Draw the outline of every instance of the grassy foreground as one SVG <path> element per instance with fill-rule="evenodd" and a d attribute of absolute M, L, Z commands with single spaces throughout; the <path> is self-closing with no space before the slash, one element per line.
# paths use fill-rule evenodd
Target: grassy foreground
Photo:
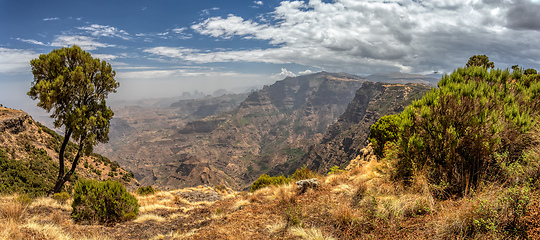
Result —
<path fill-rule="evenodd" d="M 70 199 L 65 202 L 58 201 L 51 198 L 39 198 L 29 202 L 16 195 L 0 197 L 0 239 L 501 239 L 505 238 L 524 239 L 537 239 L 540 231 L 540 206 L 538 186 L 521 189 L 511 189 L 494 186 L 485 186 L 466 196 L 441 200 L 433 198 L 426 181 L 418 179 L 413 187 L 404 187 L 389 179 L 385 161 L 373 159 L 369 162 L 353 161 L 355 166 L 346 171 L 326 176 L 318 176 L 320 187 L 299 194 L 294 183 L 278 186 L 269 186 L 251 193 L 234 191 L 221 187 L 202 187 L 160 192 L 144 196 L 135 194 L 141 206 L 139 215 L 135 220 L 108 226 L 94 224 L 86 225 L 75 224 L 71 217 Z M 504 221 L 514 221 L 515 229 L 500 228 Z M 513 197 L 519 201 L 509 201 Z"/>

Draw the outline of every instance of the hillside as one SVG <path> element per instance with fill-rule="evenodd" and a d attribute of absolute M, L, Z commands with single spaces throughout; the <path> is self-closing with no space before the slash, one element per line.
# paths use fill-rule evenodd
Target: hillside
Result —
<path fill-rule="evenodd" d="M 0 192 L 5 193 L 17 192 L 32 195 L 41 195 L 51 188 L 56 180 L 58 172 L 58 152 L 63 138 L 52 130 L 35 121 L 28 114 L 23 111 L 0 107 L 0 180 Z M 131 174 L 125 170 L 117 163 L 97 154 L 87 157 L 83 157 L 76 169 L 76 173 L 72 178 L 72 182 L 81 177 L 104 180 L 109 179 L 118 180 L 133 188 L 138 184 L 136 180 L 132 179 Z M 67 150 L 67 168 L 71 167 L 71 160 L 75 154 L 75 144 L 69 143 Z"/>

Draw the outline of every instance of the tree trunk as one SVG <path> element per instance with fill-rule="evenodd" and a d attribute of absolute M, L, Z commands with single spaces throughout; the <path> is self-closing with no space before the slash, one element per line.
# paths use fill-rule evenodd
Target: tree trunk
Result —
<path fill-rule="evenodd" d="M 56 193 L 60 192 L 65 182 L 64 177 L 64 169 L 65 165 L 64 160 L 64 156 L 66 147 L 69 142 L 70 137 L 73 131 L 72 129 L 67 129 L 59 153 L 59 172 L 57 180 L 55 186 L 50 190 L 49 191 L 47 195 L 50 196 Z"/>

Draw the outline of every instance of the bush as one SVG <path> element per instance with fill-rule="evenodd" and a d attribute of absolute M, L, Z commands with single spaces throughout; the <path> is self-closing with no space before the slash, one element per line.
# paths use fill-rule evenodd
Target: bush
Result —
<path fill-rule="evenodd" d="M 45 195 L 47 191 L 54 186 L 55 178 L 58 171 L 58 167 L 55 163 L 47 154 L 43 149 L 38 149 L 30 144 L 25 150 L 28 154 L 28 159 L 22 159 L 20 160 L 12 159 L 7 152 L 0 148 L 0 193 L 12 194 L 13 193 L 27 194 L 31 197 L 35 197 Z"/>
<path fill-rule="evenodd" d="M 317 178 L 317 175 L 309 169 L 304 165 L 302 168 L 296 170 L 295 172 L 291 177 L 292 179 L 297 180 L 302 180 L 306 179 Z"/>
<path fill-rule="evenodd" d="M 65 192 L 61 192 L 59 193 L 54 193 L 53 197 L 52 198 L 56 200 L 60 203 L 62 203 L 62 204 L 67 202 L 67 201 L 70 197 L 69 193 Z"/>
<path fill-rule="evenodd" d="M 133 177 L 134 179 L 134 174 L 131 172 L 127 172 L 129 173 L 125 173 L 122 177 L 122 181 L 123 180 L 127 182 L 130 182 Z"/>
<path fill-rule="evenodd" d="M 30 205 L 33 201 L 35 199 L 32 199 L 29 195 L 25 194 L 21 194 L 23 195 L 19 195 L 16 199 L 16 203 L 17 202 L 25 206 L 26 206 Z"/>
<path fill-rule="evenodd" d="M 263 188 L 267 186 L 272 185 L 276 186 L 285 184 L 289 183 L 293 180 L 292 179 L 282 176 L 282 175 L 274 177 L 270 177 L 269 175 L 263 174 L 252 184 L 251 188 L 251 192 L 253 192 L 259 189 Z"/>
<path fill-rule="evenodd" d="M 468 68 L 459 68 L 450 75 L 445 75 L 438 84 L 439 88 L 429 92 L 421 99 L 412 103 L 399 116 L 399 121 L 387 121 L 382 119 L 376 124 L 377 128 L 371 139 L 377 140 L 377 147 L 387 138 L 392 139 L 397 136 L 396 142 L 399 148 L 398 159 L 395 165 L 395 177 L 409 183 L 417 174 L 426 174 L 431 187 L 437 185 L 446 196 L 461 195 L 476 187 L 483 181 L 498 181 L 502 183 L 506 181 L 504 174 L 508 172 L 500 169 L 511 165 L 514 170 L 521 169 L 511 163 L 519 163 L 523 152 L 531 146 L 531 141 L 526 137 L 535 124 L 535 119 L 540 111 L 540 83 L 535 75 L 523 75 L 519 69 L 513 71 L 496 69 L 488 71 L 488 68 L 472 66 Z M 397 124 L 397 134 L 393 134 L 395 129 L 391 124 Z M 496 155 L 507 153 L 507 157 L 495 157 Z"/>
<path fill-rule="evenodd" d="M 386 142 L 398 141 L 400 114 L 395 115 L 387 115 L 382 117 L 374 124 L 370 128 L 370 134 L 369 139 L 372 144 L 375 153 L 379 159 L 383 158 L 383 152 Z"/>
<path fill-rule="evenodd" d="M 329 173 L 328 171 L 328 175 L 337 174 L 339 174 L 343 172 L 344 170 L 339 169 L 339 166 L 333 166 L 332 168 L 331 166 Z"/>
<path fill-rule="evenodd" d="M 142 195 L 148 195 L 153 194 L 157 191 L 151 186 L 146 186 L 148 187 L 141 187 L 137 189 L 137 194 Z"/>
<path fill-rule="evenodd" d="M 127 192 L 124 186 L 118 182 L 109 180 L 102 182 L 94 180 L 81 180 L 76 183 L 74 191 L 74 199 L 72 205 L 73 210 L 72 215 L 73 219 L 77 222 L 86 221 L 96 221 L 100 223 L 108 224 L 135 219 L 137 217 L 139 205 L 137 200 L 134 196 Z"/>

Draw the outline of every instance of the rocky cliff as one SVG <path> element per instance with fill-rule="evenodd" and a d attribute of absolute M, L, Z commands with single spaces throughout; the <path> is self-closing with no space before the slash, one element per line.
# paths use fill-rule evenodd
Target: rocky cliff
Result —
<path fill-rule="evenodd" d="M 349 162 L 357 157 L 362 149 L 367 146 L 370 126 L 378 120 L 382 116 L 401 112 L 408 105 L 413 101 L 421 98 L 432 87 L 422 84 L 415 83 L 405 84 L 397 84 L 365 82 L 363 86 L 357 91 L 354 100 L 348 105 L 347 109 L 337 122 L 330 126 L 319 143 L 311 146 L 308 152 L 299 162 L 292 166 L 294 168 L 306 164 L 308 168 L 324 173 L 328 171 L 331 166 L 339 166 L 343 169 L 347 166 Z"/>

